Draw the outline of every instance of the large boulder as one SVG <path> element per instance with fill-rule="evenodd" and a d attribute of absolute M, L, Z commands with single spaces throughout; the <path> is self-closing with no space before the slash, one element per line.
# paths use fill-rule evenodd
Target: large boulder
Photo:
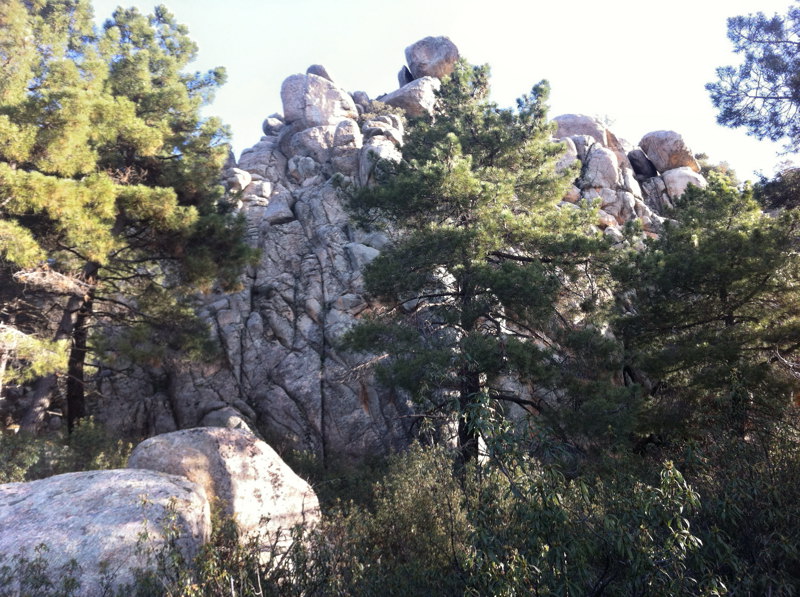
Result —
<path fill-rule="evenodd" d="M 579 114 L 565 114 L 555 117 L 553 120 L 557 126 L 555 137 L 559 139 L 581 135 L 586 135 L 591 137 L 597 142 L 607 147 L 608 141 L 606 127 L 596 119 L 590 116 Z"/>
<path fill-rule="evenodd" d="M 673 209 L 674 207 L 667 192 L 666 186 L 663 179 L 657 175 L 643 181 L 641 185 L 644 197 L 645 204 L 657 213 L 662 215 Z"/>
<path fill-rule="evenodd" d="M 314 65 L 310 65 L 306 71 L 306 74 L 312 74 L 321 77 L 330 81 L 333 81 L 333 79 L 323 65 L 315 64 Z"/>
<path fill-rule="evenodd" d="M 298 122 L 304 127 L 336 125 L 341 119 L 358 117 L 356 106 L 350 94 L 326 78 L 313 74 L 297 74 L 289 77 L 282 83 L 281 96 L 284 112 L 284 119 L 287 124 Z"/>
<path fill-rule="evenodd" d="M 675 199 L 682 195 L 690 184 L 703 188 L 707 186 L 707 182 L 703 176 L 688 167 L 680 167 L 663 172 L 661 176 L 664 182 L 667 193 L 671 199 Z"/>
<path fill-rule="evenodd" d="M 611 189 L 616 187 L 618 182 L 619 162 L 616 154 L 611 150 L 596 144 L 589 150 L 580 181 L 581 188 L 598 188 L 602 187 Z"/>
<path fill-rule="evenodd" d="M 271 447 L 247 430 L 224 428 L 197 428 L 168 433 L 145 440 L 134 449 L 127 465 L 132 468 L 153 470 L 185 477 L 203 488 L 210 500 L 218 499 L 225 513 L 235 518 L 241 533 L 246 536 L 266 532 L 272 540 L 280 534 L 281 543 L 285 542 L 292 527 L 302 523 L 315 524 L 319 518 L 319 502 L 312 488 L 288 467 Z"/>
<path fill-rule="evenodd" d="M 358 123 L 353 120 L 347 119 L 340 122 L 336 129 L 334 136 L 334 146 L 331 161 L 331 165 L 335 172 L 340 173 L 345 176 L 353 177 L 357 175 L 360 161 L 360 149 L 363 144 L 363 136 L 360 130 Z"/>
<path fill-rule="evenodd" d="M 564 152 L 562 156 L 558 161 L 555 168 L 557 173 L 562 173 L 572 166 L 575 162 L 579 160 L 578 153 L 575 143 L 571 138 L 567 137 L 561 140 L 564 144 Z"/>
<path fill-rule="evenodd" d="M 673 131 L 666 131 L 662 130 L 649 133 L 642 138 L 639 145 L 649 159 L 658 171 L 662 173 L 675 168 L 687 167 L 696 172 L 700 172 L 700 167 L 693 155 L 692 151 L 685 143 L 681 135 Z"/>
<path fill-rule="evenodd" d="M 383 136 L 375 136 L 366 140 L 360 151 L 359 181 L 362 186 L 369 186 L 373 181 L 373 174 L 378 163 L 382 160 L 386 160 L 398 162 L 402 159 L 402 155 L 393 142 L 389 139 Z"/>
<path fill-rule="evenodd" d="M 450 39 L 444 36 L 436 37 L 429 36 L 407 47 L 405 53 L 409 71 L 414 80 L 428 76 L 435 77 L 440 79 L 452 73 L 455 64 L 459 57 L 458 49 Z"/>
<path fill-rule="evenodd" d="M 402 108 L 411 116 L 432 115 L 436 101 L 436 94 L 442 85 L 438 78 L 426 76 L 416 80 L 394 91 L 379 98 L 380 101 L 392 106 Z"/>
<path fill-rule="evenodd" d="M 185 478 L 148 470 L 108 470 L 64 474 L 33 482 L 0 485 L 0 559 L 0 565 L 13 566 L 15 555 L 35 560 L 37 546 L 46 545 L 45 557 L 52 580 L 56 581 L 73 558 L 79 567 L 76 573 L 81 584 L 79 594 L 88 597 L 107 595 L 103 584 L 110 581 L 112 590 L 134 582 L 137 569 L 154 569 L 153 556 L 167 544 L 166 530 L 177 530 L 175 546 L 186 562 L 192 560 L 209 537 L 211 528 L 209 503 L 203 488 Z M 14 594 L 14 587 L 3 587 Z"/>

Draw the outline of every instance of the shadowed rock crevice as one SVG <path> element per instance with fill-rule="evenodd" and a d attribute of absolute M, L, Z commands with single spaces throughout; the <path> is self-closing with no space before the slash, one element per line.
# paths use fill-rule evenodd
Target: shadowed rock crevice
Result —
<path fill-rule="evenodd" d="M 349 218 L 341 188 L 373 184 L 373 173 L 378 160 L 400 160 L 405 127 L 401 118 L 360 91 L 349 93 L 338 85 L 321 65 L 313 65 L 306 73 L 288 76 L 282 87 L 283 113 L 266 117 L 261 140 L 229 163 L 223 175 L 233 202 L 246 221 L 247 241 L 262 253 L 259 262 L 243 274 L 239 293 L 202 296 L 201 315 L 208 320 L 224 352 L 216 362 L 167 365 L 171 381 L 168 396 L 146 384 L 109 379 L 103 382 L 100 418 L 108 425 L 152 434 L 203 424 L 250 428 L 280 448 L 309 451 L 322 460 L 359 459 L 408 445 L 411 435 L 412 405 L 358 372 L 367 358 L 341 352 L 337 344 L 344 333 L 371 311 L 370 299 L 365 293 L 362 271 L 388 241 L 386 235 L 359 229 Z M 559 205 L 565 210 L 590 202 L 599 208 L 596 226 L 616 243 L 624 242 L 622 226 L 637 219 L 646 234 L 657 235 L 663 226 L 665 212 L 689 184 L 705 185 L 690 151 L 677 133 L 662 130 L 644 136 L 639 147 L 631 146 L 594 118 L 576 113 L 555 117 L 556 137 L 564 142 L 564 155 L 557 166 L 562 172 L 579 162 L 581 172 Z M 427 38 L 407 48 L 402 87 L 380 98 L 412 115 L 426 117 L 433 111 L 441 77 L 451 72 L 459 52 L 448 38 Z"/>

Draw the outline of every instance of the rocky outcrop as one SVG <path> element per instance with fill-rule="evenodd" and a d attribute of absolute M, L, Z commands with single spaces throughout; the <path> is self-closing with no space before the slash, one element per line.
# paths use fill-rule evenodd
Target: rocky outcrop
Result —
<path fill-rule="evenodd" d="M 314 74 L 299 74 L 288 77 L 284 82 L 281 89 L 281 97 L 284 108 L 284 121 L 288 124 L 298 122 L 299 130 L 319 126 L 334 125 L 345 118 L 357 118 L 357 112 L 354 101 L 350 95 L 327 78 Z"/>
<path fill-rule="evenodd" d="M 585 202 L 599 207 L 596 224 L 613 242 L 623 242 L 622 227 L 629 221 L 639 219 L 643 230 L 654 233 L 661 227 L 662 217 L 647 202 L 646 196 L 636 177 L 636 172 L 627 156 L 626 143 L 618 138 L 600 121 L 589 116 L 577 114 L 568 114 L 553 118 L 556 125 L 556 138 L 565 142 L 565 155 L 558 167 L 563 168 L 562 162 L 579 161 L 581 167 L 580 174 L 563 199 L 565 203 L 573 205 Z"/>
<path fill-rule="evenodd" d="M 562 201 L 574 205 L 586 200 L 599 207 L 597 225 L 615 243 L 625 241 L 621 228 L 629 221 L 638 220 L 646 233 L 657 234 L 662 230 L 665 214 L 674 207 L 674 201 L 691 185 L 704 187 L 706 182 L 692 153 L 680 135 L 671 131 L 657 131 L 643 136 L 639 147 L 629 147 L 625 141 L 618 138 L 600 121 L 589 116 L 577 114 L 569 114 L 555 117 L 556 137 L 565 142 L 565 154 L 558 166 L 562 170 L 577 159 L 581 165 L 581 173 Z"/>
<path fill-rule="evenodd" d="M 332 82 L 313 73 L 289 76 L 282 88 L 283 114 L 268 117 L 263 125 L 265 135 L 226 172 L 225 178 L 243 186 L 249 174 L 250 182 L 237 196 L 237 207 L 246 221 L 249 242 L 261 251 L 261 261 L 244 274 L 240 293 L 205 296 L 202 312 L 223 348 L 223 359 L 213 363 L 168 363 L 137 384 L 112 377 L 104 379 L 102 412 L 108 425 L 161 433 L 222 419 L 226 427 L 247 426 L 284 449 L 308 450 L 324 462 L 329 456 L 348 459 L 397 449 L 407 444 L 411 410 L 406 400 L 377 387 L 362 373 L 363 356 L 348 354 L 337 346 L 342 336 L 370 306 L 364 291 L 362 269 L 387 241 L 385 235 L 356 229 L 345 209 L 347 188 L 371 184 L 374 171 L 381 160 L 399 160 L 403 133 L 402 119 L 361 92 L 351 95 Z M 421 79 L 417 83 L 435 87 L 439 80 Z"/>
<path fill-rule="evenodd" d="M 265 118 L 262 139 L 228 166 L 224 176 L 235 195 L 236 207 L 246 220 L 249 242 L 261 251 L 261 260 L 243 275 L 241 292 L 206 296 L 200 309 L 222 347 L 223 357 L 212 363 L 167 363 L 144 374 L 138 383 L 102 376 L 100 416 L 109 424 L 152 433 L 211 424 L 251 429 L 280 448 L 310 451 L 324 463 L 331 459 L 358 459 L 408 445 L 413 409 L 403 396 L 376 385 L 365 373 L 366 356 L 347 353 L 339 347 L 341 336 L 372 309 L 362 278 L 363 269 L 390 239 L 383 233 L 357 228 L 345 209 L 348 190 L 373 184 L 380 160 L 400 160 L 404 125 L 396 110 L 371 100 L 363 90 L 350 94 L 328 78 L 326 70 L 317 64 L 305 74 L 291 75 L 282 86 L 283 113 Z M 649 235 L 660 233 L 665 213 L 688 184 L 703 185 L 703 178 L 694 172 L 688 148 L 676 133 L 646 135 L 638 148 L 629 145 L 596 119 L 579 113 L 555 117 L 556 137 L 564 141 L 565 152 L 557 167 L 562 171 L 581 167 L 561 206 L 572 210 L 588 203 L 599 208 L 596 225 L 614 242 L 624 242 L 622 227 L 635 219 Z M 401 88 L 381 97 L 382 101 L 411 115 L 426 117 L 433 109 L 440 80 L 431 74 L 451 69 L 454 56 L 447 43 L 425 41 L 410 46 L 409 66 L 400 73 Z"/>
<path fill-rule="evenodd" d="M 129 457 L 128 468 L 145 469 L 182 476 L 202 487 L 209 500 L 219 500 L 225 514 L 234 517 L 242 536 L 258 536 L 263 533 L 272 541 L 277 541 L 279 546 L 290 542 L 290 531 L 295 525 L 304 524 L 309 528 L 319 521 L 319 502 L 312 488 L 286 465 L 271 447 L 246 430 L 208 427 L 178 431 L 150 438 L 137 446 Z"/>
<path fill-rule="evenodd" d="M 427 37 L 407 47 L 405 53 L 409 72 L 414 79 L 425 77 L 434 77 L 440 79 L 452 73 L 455 64 L 459 57 L 458 49 L 449 38 L 442 36 L 438 37 Z"/>
<path fill-rule="evenodd" d="M 689 185 L 705 187 L 707 183 L 693 154 L 679 134 L 673 131 L 655 131 L 644 136 L 640 142 L 640 147 L 627 154 L 636 172 L 636 178 L 640 181 L 648 205 L 657 211 L 664 212 L 673 208 L 675 200 L 683 194 Z"/>
<path fill-rule="evenodd" d="M 686 145 L 681 135 L 673 131 L 654 131 L 644 136 L 640 142 L 640 146 L 654 166 L 660 172 L 682 167 L 687 167 L 696 172 L 700 172 L 700 168 L 691 151 Z"/>
<path fill-rule="evenodd" d="M 183 477 L 145 470 L 111 470 L 71 473 L 31 482 L 0 485 L 0 565 L 14 566 L 15 556 L 35 560 L 37 546 L 47 546 L 43 556 L 49 575 L 57 581 L 60 574 L 73 575 L 81 584 L 80 595 L 91 597 L 105 595 L 134 581 L 137 569 L 148 570 L 154 567 L 153 555 L 166 546 L 167 533 L 177 532 L 175 546 L 185 561 L 191 561 L 209 536 L 211 528 L 209 504 L 201 487 Z M 76 560 L 77 570 L 69 566 L 70 560 Z M 14 594 L 14 587 L 2 587 Z"/>
<path fill-rule="evenodd" d="M 403 109 L 411 116 L 417 116 L 432 115 L 435 107 L 436 95 L 440 88 L 440 80 L 433 77 L 428 76 L 412 81 L 395 91 L 380 97 L 380 101 L 389 105 Z"/>

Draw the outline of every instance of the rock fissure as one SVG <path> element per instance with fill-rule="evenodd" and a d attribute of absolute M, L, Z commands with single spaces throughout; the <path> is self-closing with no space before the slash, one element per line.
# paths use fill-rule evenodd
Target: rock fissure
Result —
<path fill-rule="evenodd" d="M 374 170 L 380 160 L 400 160 L 404 125 L 395 114 L 380 114 L 381 108 L 362 91 L 347 93 L 317 64 L 308 73 L 289 76 L 281 88 L 282 113 L 265 118 L 262 138 L 228 166 L 223 176 L 236 198 L 235 206 L 246 220 L 249 241 L 263 253 L 258 263 L 242 277 L 243 291 L 231 296 L 216 294 L 204 298 L 204 313 L 212 322 L 224 354 L 217 364 L 197 364 L 175 374 L 173 397 L 174 422 L 158 411 L 156 394 L 135 382 L 117 385 L 114 399 L 105 404 L 106 422 L 124 419 L 138 424 L 144 432 L 162 431 L 170 425 L 191 426 L 213 418 L 219 425 L 257 419 L 257 431 L 292 448 L 311 451 L 328 464 L 337 458 L 358 459 L 408 444 L 412 405 L 370 379 L 352 375 L 369 357 L 342 353 L 336 340 L 373 309 L 364 289 L 363 270 L 389 241 L 388 235 L 360 229 L 350 220 L 340 188 L 373 184 Z M 644 136 L 639 147 L 630 146 L 595 118 L 576 113 L 555 117 L 555 138 L 564 141 L 565 152 L 557 167 L 562 171 L 578 160 L 581 173 L 559 204 L 562 209 L 578 209 L 582 202 L 597 202 L 599 209 L 595 226 L 616 243 L 626 242 L 621 229 L 629 221 L 638 220 L 646 234 L 656 235 L 665 221 L 661 213 L 690 184 L 705 185 L 690 152 L 679 134 L 664 130 Z M 389 104 L 403 108 L 409 115 L 430 116 L 442 76 L 452 70 L 457 51 L 447 38 L 427 38 L 409 48 L 402 87 L 381 97 Z M 134 396 L 147 396 L 143 408 L 136 412 Z"/>

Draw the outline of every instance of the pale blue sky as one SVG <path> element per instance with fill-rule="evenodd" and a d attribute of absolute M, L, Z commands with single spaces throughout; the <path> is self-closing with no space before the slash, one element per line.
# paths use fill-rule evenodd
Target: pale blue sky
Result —
<path fill-rule="evenodd" d="M 615 123 L 610 129 L 635 145 L 646 132 L 662 129 L 678 130 L 696 152 L 705 151 L 716 161 L 729 160 L 741 178 L 752 178 L 754 169 L 771 173 L 782 158 L 776 157 L 779 145 L 748 138 L 743 131 L 719 127 L 703 84 L 714 79 L 715 67 L 737 62 L 726 36 L 726 17 L 758 11 L 784 13 L 792 0 L 676 0 L 660 3 L 637 0 L 571 0 L 567 1 L 453 0 L 163 0 L 179 21 L 188 25 L 201 50 L 196 69 L 225 66 L 230 77 L 209 112 L 220 116 L 232 127 L 236 154 L 258 141 L 263 117 L 282 110 L 279 93 L 282 80 L 314 63 L 323 64 L 336 81 L 350 91 L 363 90 L 373 97 L 397 88 L 396 73 L 404 62 L 404 47 L 427 35 L 448 35 L 470 62 L 491 64 L 494 100 L 506 107 L 543 77 L 551 81 L 551 116 L 573 112 L 606 117 Z M 105 19 L 119 3 L 150 12 L 157 1 L 92 0 L 99 20 Z"/>

